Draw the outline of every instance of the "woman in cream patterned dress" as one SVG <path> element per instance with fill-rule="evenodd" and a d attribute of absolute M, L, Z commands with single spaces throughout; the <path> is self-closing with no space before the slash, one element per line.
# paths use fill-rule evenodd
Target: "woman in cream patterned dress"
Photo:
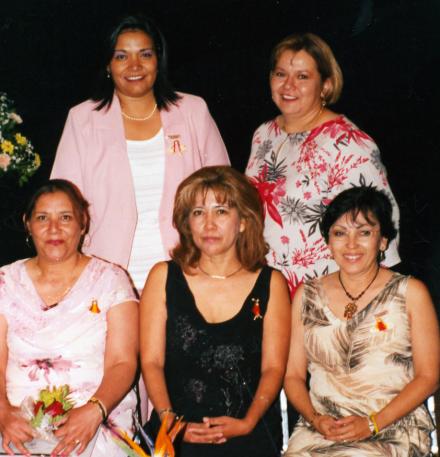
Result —
<path fill-rule="evenodd" d="M 380 267 L 379 263 L 388 244 L 396 234 L 391 218 L 391 204 L 383 193 L 366 186 L 343 191 L 329 206 L 321 223 L 321 231 L 340 270 L 323 278 L 312 280 L 300 286 L 294 300 L 292 315 L 292 340 L 284 388 L 289 399 L 302 416 L 290 439 L 286 457 L 331 455 L 337 457 L 380 457 L 430 456 L 430 433 L 434 426 L 422 402 L 438 388 L 439 372 L 439 332 L 435 311 L 427 289 L 420 281 Z M 306 384 L 307 370 L 310 375 L 310 391 Z"/>

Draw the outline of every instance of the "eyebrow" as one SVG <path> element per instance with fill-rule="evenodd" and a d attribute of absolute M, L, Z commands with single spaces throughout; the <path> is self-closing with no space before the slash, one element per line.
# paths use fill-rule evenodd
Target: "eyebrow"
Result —
<path fill-rule="evenodd" d="M 48 214 L 49 212 L 50 211 L 37 210 L 33 212 L 35 213 L 33 214 Z M 67 213 L 74 214 L 74 210 L 62 210 L 58 212 L 61 213 L 65 214 Z"/>
<path fill-rule="evenodd" d="M 113 52 L 115 53 L 116 52 L 130 52 L 125 49 L 124 48 L 120 49 L 119 48 L 115 48 Z M 154 47 L 148 47 L 146 48 L 141 48 L 138 52 L 146 51 L 149 50 L 154 51 Z"/>
<path fill-rule="evenodd" d="M 216 203 L 212 205 L 208 206 L 211 207 L 216 207 L 214 208 L 221 207 L 226 207 L 230 208 L 229 204 L 225 202 L 226 203 Z M 206 204 L 201 204 L 203 205 L 195 205 L 194 204 L 193 209 L 199 208 L 203 208 L 207 206 Z"/>
<path fill-rule="evenodd" d="M 353 225 L 355 229 L 360 229 L 366 227 L 374 227 L 378 224 L 371 224 L 367 222 L 357 225 Z M 336 224 L 331 227 L 333 228 L 340 228 L 344 229 L 348 227 L 346 225 L 342 225 Z"/>

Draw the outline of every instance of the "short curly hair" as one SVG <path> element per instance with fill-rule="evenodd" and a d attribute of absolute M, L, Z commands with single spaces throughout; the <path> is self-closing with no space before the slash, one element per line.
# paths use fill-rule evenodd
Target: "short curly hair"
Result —
<path fill-rule="evenodd" d="M 347 213 L 351 215 L 352 220 L 356 220 L 357 215 L 360 213 L 364 216 L 367 222 L 372 223 L 372 217 L 379 223 L 381 236 L 385 237 L 388 243 L 398 235 L 392 219 L 392 205 L 387 195 L 382 191 L 377 190 L 375 187 L 363 186 L 348 189 L 343 191 L 335 197 L 325 210 L 320 222 L 320 232 L 328 244 L 329 238 L 329 233 L 332 226 L 340 217 Z"/>

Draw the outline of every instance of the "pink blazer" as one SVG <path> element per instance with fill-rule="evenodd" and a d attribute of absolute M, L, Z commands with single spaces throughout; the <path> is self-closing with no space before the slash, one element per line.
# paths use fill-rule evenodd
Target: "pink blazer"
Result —
<path fill-rule="evenodd" d="M 84 251 L 127 268 L 137 221 L 137 212 L 133 182 L 126 147 L 126 142 L 119 101 L 115 95 L 109 110 L 94 111 L 96 103 L 88 100 L 72 108 L 69 113 L 57 151 L 51 177 L 68 179 L 76 184 L 90 204 L 91 223 L 90 232 L 90 243 L 85 242 Z M 203 166 L 230 164 L 227 152 L 218 129 L 203 99 L 190 94 L 178 94 L 182 96 L 177 105 L 171 105 L 169 111 L 160 110 L 165 142 L 165 168 L 164 185 L 159 214 L 159 223 L 163 245 L 166 253 L 178 242 L 178 235 L 172 224 L 172 213 L 175 193 L 180 182 L 189 175 Z"/>

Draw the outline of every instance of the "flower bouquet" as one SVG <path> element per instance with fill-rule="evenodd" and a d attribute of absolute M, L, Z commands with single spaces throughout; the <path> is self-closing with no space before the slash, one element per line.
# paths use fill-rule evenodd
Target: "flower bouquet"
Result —
<path fill-rule="evenodd" d="M 31 442 L 26 443 L 26 447 L 31 453 L 42 454 L 50 454 L 56 445 L 58 440 L 53 433 L 56 429 L 56 423 L 62 419 L 69 410 L 73 408 L 74 404 L 69 398 L 69 394 L 70 390 L 68 385 L 64 385 L 60 387 L 54 387 L 41 390 L 36 401 L 31 397 L 25 398 L 21 405 L 21 409 L 24 416 L 30 423 L 35 430 L 36 436 Z"/>
<path fill-rule="evenodd" d="M 39 154 L 34 151 L 34 147 L 27 138 L 17 131 L 16 126 L 22 123 L 21 117 L 16 113 L 12 102 L 5 93 L 0 92 L 0 178 L 7 174 L 13 175 L 17 179 L 20 186 L 26 183 L 41 165 L 41 160 Z"/>

